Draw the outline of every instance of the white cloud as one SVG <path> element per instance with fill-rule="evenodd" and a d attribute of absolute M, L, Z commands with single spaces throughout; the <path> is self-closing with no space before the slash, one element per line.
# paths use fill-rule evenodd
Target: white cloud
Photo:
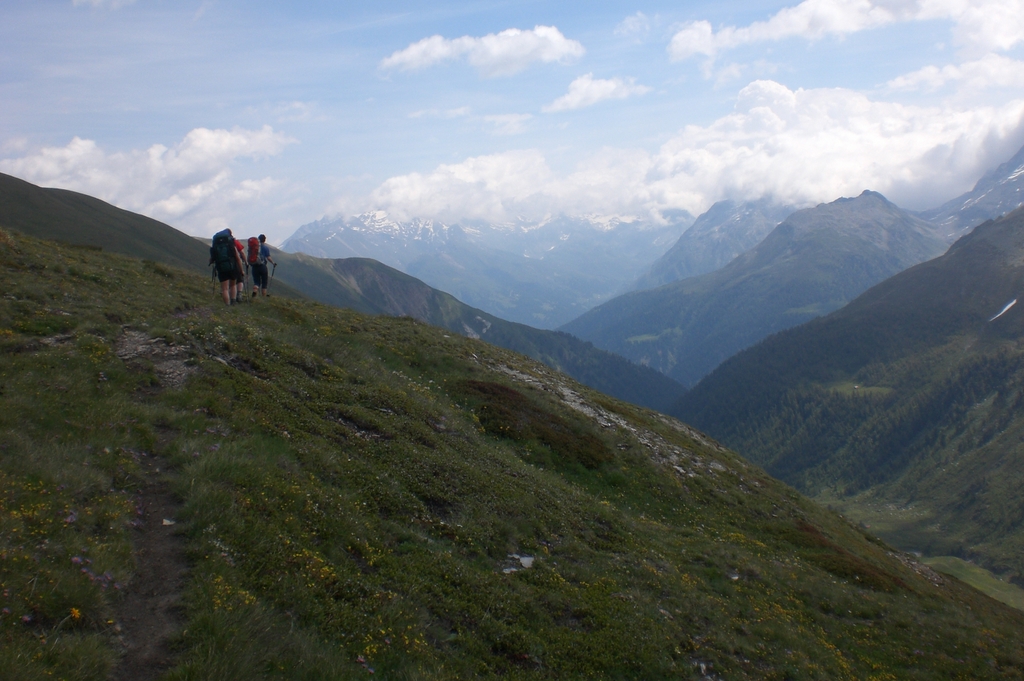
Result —
<path fill-rule="evenodd" d="M 792 203 L 812 203 L 860 193 L 864 189 L 878 190 L 899 204 L 912 208 L 927 208 L 968 189 L 983 171 L 1011 156 L 1021 144 L 1024 101 L 1018 100 L 999 108 L 958 109 L 947 107 L 915 107 L 871 100 L 860 93 L 837 88 L 792 91 L 774 81 L 755 81 L 739 92 L 735 112 L 706 127 L 688 126 L 658 152 L 649 188 L 652 202 L 657 206 L 689 208 L 694 198 L 772 196 Z"/>
<path fill-rule="evenodd" d="M 542 154 L 535 150 L 523 150 L 470 158 L 458 164 L 444 164 L 428 174 L 413 173 L 388 179 L 371 194 L 370 202 L 373 207 L 387 210 L 389 214 L 401 219 L 419 216 L 426 216 L 444 219 L 480 218 L 491 220 L 500 220 L 516 214 L 516 207 L 540 199 L 553 176 Z"/>
<path fill-rule="evenodd" d="M 706 126 L 687 126 L 653 153 L 641 150 L 605 149 L 584 160 L 577 171 L 560 176 L 552 171 L 540 150 L 524 150 L 471 158 L 459 164 L 444 165 L 429 174 L 414 173 L 389 179 L 373 193 L 368 202 L 393 214 L 455 220 L 466 217 L 502 221 L 521 215 L 538 217 L 550 213 L 650 213 L 679 207 L 697 214 L 721 198 L 750 199 L 769 195 L 802 206 L 858 194 L 867 189 L 879 191 L 898 204 L 913 209 L 931 208 L 970 188 L 982 173 L 1013 155 L 1024 141 L 1024 99 L 994 108 L 915 107 L 870 99 L 863 94 L 843 89 L 791 90 L 774 81 L 755 81 L 739 92 L 734 112 Z"/>
<path fill-rule="evenodd" d="M 932 65 L 888 81 L 887 86 L 892 90 L 934 92 L 950 84 L 960 85 L 962 90 L 973 92 L 994 88 L 1024 88 L 1024 62 L 995 54 L 989 54 L 980 59 L 956 65 L 951 64 L 940 68 Z"/>
<path fill-rule="evenodd" d="M 778 41 L 796 37 L 814 41 L 829 36 L 841 36 L 902 21 L 949 20 L 954 22 L 954 41 L 971 52 L 1009 49 L 1024 41 L 1024 0 L 805 0 L 800 4 L 782 9 L 766 21 L 756 22 L 744 27 L 726 26 L 715 31 L 708 21 L 692 21 L 685 24 L 671 39 L 667 50 L 673 60 L 683 60 L 695 55 L 713 58 L 722 51 L 749 44 Z"/>
<path fill-rule="evenodd" d="M 272 179 L 234 181 L 232 169 L 239 159 L 259 159 L 277 155 L 294 140 L 268 126 L 256 130 L 236 128 L 231 130 L 198 128 L 191 131 L 172 149 L 158 143 L 144 150 L 106 153 L 93 141 L 76 137 L 65 147 L 47 147 L 22 157 L 0 160 L 0 170 L 40 185 L 70 189 L 92 195 L 121 207 L 165 220 L 186 220 L 188 229 L 201 230 L 217 211 L 235 202 L 257 200 L 279 185 Z"/>
<path fill-rule="evenodd" d="M 624 80 L 620 78 L 604 79 L 594 79 L 592 72 L 576 78 L 570 85 L 567 93 L 543 108 L 543 112 L 556 112 L 583 108 L 608 99 L 624 99 L 634 95 L 641 95 L 651 91 L 650 87 L 635 84 L 635 79 L 631 78 Z"/>
<path fill-rule="evenodd" d="M 495 126 L 494 133 L 500 135 L 512 135 L 519 134 L 525 131 L 525 123 L 534 117 L 530 114 L 503 114 L 501 115 L 491 115 L 483 117 L 485 121 Z"/>
<path fill-rule="evenodd" d="M 380 63 L 380 68 L 387 69 L 417 70 L 443 62 L 464 58 L 485 77 L 506 76 L 520 72 L 534 62 L 553 63 L 568 63 L 582 56 L 585 50 L 578 41 L 567 39 L 556 27 L 539 25 L 531 30 L 510 29 L 481 37 L 464 36 L 456 39 L 446 39 L 439 35 L 432 36 L 411 44 L 407 48 L 395 52 Z"/>
<path fill-rule="evenodd" d="M 955 25 L 953 33 L 955 42 L 966 48 L 968 52 L 976 56 L 994 50 L 1008 50 L 1024 42 L 1024 0 L 918 0 L 915 4 L 918 10 L 914 18 L 923 20 L 932 19 L 951 19 Z"/>

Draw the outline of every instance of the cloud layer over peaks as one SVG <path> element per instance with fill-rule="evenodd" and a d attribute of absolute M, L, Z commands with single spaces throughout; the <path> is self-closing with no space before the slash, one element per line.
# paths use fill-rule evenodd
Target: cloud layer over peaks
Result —
<path fill-rule="evenodd" d="M 276 155 L 295 140 L 266 126 L 257 130 L 235 128 L 231 130 L 198 128 L 191 131 L 173 149 L 158 143 L 144 150 L 106 153 L 93 141 L 76 137 L 65 147 L 46 147 L 24 157 L 0 161 L 0 170 L 40 185 L 74 190 L 98 197 L 121 207 L 179 224 L 185 216 L 199 214 L 200 224 L 188 219 L 190 229 L 202 231 L 208 226 L 201 222 L 206 212 L 213 216 L 233 202 L 257 200 L 279 184 L 271 178 L 234 180 L 232 170 L 238 159 L 260 159 Z"/>
<path fill-rule="evenodd" d="M 583 161 L 575 172 L 560 176 L 553 172 L 541 150 L 529 149 L 474 157 L 458 164 L 446 164 L 427 174 L 416 173 L 389 178 L 369 198 L 369 204 L 395 214 L 443 219 L 478 218 L 499 221 L 551 213 L 656 213 L 681 207 L 696 215 L 721 198 L 752 199 L 770 195 L 780 201 L 800 205 L 829 201 L 872 189 L 909 208 L 925 209 L 969 188 L 979 175 L 1024 143 L 1024 99 L 1001 106 L 970 109 L 910 106 L 873 100 L 860 93 L 839 88 L 791 90 L 774 81 L 754 81 L 739 92 L 734 112 L 704 126 L 688 125 L 654 152 L 605 148 Z"/>
<path fill-rule="evenodd" d="M 535 62 L 553 63 L 568 63 L 582 56 L 586 51 L 580 42 L 566 38 L 556 27 L 539 25 L 531 30 L 510 29 L 480 37 L 465 36 L 454 39 L 446 39 L 438 34 L 411 44 L 403 50 L 396 51 L 380 63 L 381 69 L 417 70 L 447 61 L 465 59 L 485 77 L 507 76 L 520 72 Z"/>

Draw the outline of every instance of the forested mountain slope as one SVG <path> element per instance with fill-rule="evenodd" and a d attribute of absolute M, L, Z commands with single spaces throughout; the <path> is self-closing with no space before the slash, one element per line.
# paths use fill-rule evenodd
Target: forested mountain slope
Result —
<path fill-rule="evenodd" d="M 809 494 L 836 499 L 899 545 L 934 555 L 951 554 L 977 560 L 993 570 L 1021 582 L 1024 575 L 1024 453 L 1024 308 L 1017 301 L 1024 291 L 1024 209 L 997 221 L 985 223 L 953 245 L 945 256 L 910 269 L 876 286 L 834 314 L 779 334 L 730 359 L 688 393 L 672 413 L 716 436 L 774 474 Z"/>
<path fill-rule="evenodd" d="M 0 664 L 6 678 L 107 678 L 231 679 L 422 678 L 1022 679 L 1024 616 L 899 555 L 674 419 L 602 396 L 520 355 L 405 318 L 374 317 L 310 302 L 272 298 L 239 307 L 218 305 L 202 274 L 0 231 L 0 401 L 0 585 Z M 165 286 L 138 285 L 156 275 Z"/>
<path fill-rule="evenodd" d="M 561 329 L 606 349 L 659 370 L 686 385 L 692 385 L 728 357 L 771 334 L 802 323 L 839 308 L 871 286 L 912 265 L 939 255 L 947 248 L 933 226 L 908 214 L 875 192 L 865 192 L 857 198 L 839 200 L 793 213 L 759 244 L 719 270 L 649 290 L 625 294 L 586 313 Z"/>

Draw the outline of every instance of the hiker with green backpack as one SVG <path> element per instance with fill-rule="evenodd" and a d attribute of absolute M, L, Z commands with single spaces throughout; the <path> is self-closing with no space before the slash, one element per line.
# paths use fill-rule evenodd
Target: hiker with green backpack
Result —
<path fill-rule="evenodd" d="M 214 235 L 210 252 L 210 264 L 215 266 L 215 273 L 221 285 L 221 293 L 225 304 L 232 305 L 238 293 L 237 280 L 239 273 L 244 273 L 243 264 L 230 229 L 226 229 Z"/>
<path fill-rule="evenodd" d="M 260 233 L 259 237 L 250 237 L 248 241 L 248 249 L 247 258 L 252 275 L 253 283 L 252 297 L 256 297 L 259 292 L 263 296 L 268 296 L 268 273 L 267 262 L 273 264 L 276 270 L 276 263 L 270 255 L 270 250 L 266 243 L 266 236 Z"/>

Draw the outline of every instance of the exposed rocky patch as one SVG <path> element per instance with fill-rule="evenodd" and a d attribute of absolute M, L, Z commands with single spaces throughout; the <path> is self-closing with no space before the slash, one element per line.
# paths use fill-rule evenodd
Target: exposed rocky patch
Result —
<path fill-rule="evenodd" d="M 161 387 L 172 389 L 181 388 L 189 376 L 196 372 L 197 368 L 186 363 L 190 356 L 188 349 L 169 343 L 161 338 L 152 338 L 142 331 L 126 329 L 116 342 L 115 349 L 116 354 L 131 370 L 145 370 L 150 362 Z"/>

